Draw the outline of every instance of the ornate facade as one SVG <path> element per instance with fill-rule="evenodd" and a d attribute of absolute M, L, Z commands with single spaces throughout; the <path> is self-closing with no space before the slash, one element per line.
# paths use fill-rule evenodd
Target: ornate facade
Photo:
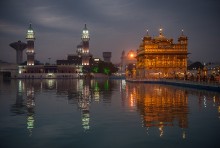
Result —
<path fill-rule="evenodd" d="M 178 43 L 173 43 L 173 39 L 169 39 L 164 36 L 162 32 L 162 28 L 159 31 L 159 36 L 153 38 L 147 33 L 147 34 L 143 39 L 137 51 L 137 57 L 136 55 L 137 61 L 136 68 L 135 77 L 140 78 L 168 78 L 179 77 L 183 77 L 186 72 L 187 68 L 187 58 L 188 52 L 187 47 L 188 43 L 188 39 L 183 33 L 183 29 L 181 35 L 178 39 Z"/>
<path fill-rule="evenodd" d="M 35 52 L 34 48 L 35 34 L 31 25 L 30 23 L 28 30 L 27 31 L 26 37 L 27 41 L 27 52 L 26 50 L 27 58 L 27 65 L 29 66 L 33 66 L 35 61 Z"/>

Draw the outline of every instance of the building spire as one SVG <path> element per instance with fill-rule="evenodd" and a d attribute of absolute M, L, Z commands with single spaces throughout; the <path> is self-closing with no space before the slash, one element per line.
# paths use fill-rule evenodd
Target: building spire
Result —
<path fill-rule="evenodd" d="M 80 38 L 84 41 L 88 41 L 89 39 L 89 30 L 87 28 L 86 23 L 85 25 L 82 32 L 82 38 Z"/>
<path fill-rule="evenodd" d="M 184 30 L 182 29 L 181 31 L 181 35 L 184 36 Z"/>
<path fill-rule="evenodd" d="M 35 63 L 34 64 L 35 60 L 35 55 L 34 46 L 35 34 L 31 25 L 31 24 L 30 22 L 29 27 L 27 31 L 26 37 L 27 41 L 27 48 L 26 52 L 27 56 L 27 65 L 29 66 L 33 66 Z"/>
<path fill-rule="evenodd" d="M 30 22 L 29 26 L 29 29 L 32 29 L 32 24 Z"/>
<path fill-rule="evenodd" d="M 35 35 L 32 27 L 32 24 L 30 23 L 27 31 L 26 38 L 28 40 L 34 40 L 35 39 Z"/>
<path fill-rule="evenodd" d="M 84 30 L 87 30 L 87 27 L 85 23 Z"/>
<path fill-rule="evenodd" d="M 161 26 L 159 30 L 159 35 L 162 36 L 162 32 L 163 30 Z"/>
<path fill-rule="evenodd" d="M 149 30 L 148 29 L 146 30 L 147 34 L 145 35 L 149 36 Z"/>

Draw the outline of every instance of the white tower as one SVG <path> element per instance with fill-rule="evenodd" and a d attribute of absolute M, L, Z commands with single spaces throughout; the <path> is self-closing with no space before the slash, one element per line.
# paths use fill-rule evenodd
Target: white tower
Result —
<path fill-rule="evenodd" d="M 31 25 L 30 23 L 28 30 L 27 31 L 26 37 L 27 41 L 27 52 L 26 50 L 27 58 L 27 64 L 28 66 L 33 65 L 34 65 L 35 58 L 34 43 L 35 39 L 35 35 Z"/>
<path fill-rule="evenodd" d="M 90 39 L 89 34 L 89 30 L 87 28 L 86 23 L 85 26 L 82 32 L 82 38 L 81 36 L 82 44 L 82 65 L 90 65 L 89 61 L 90 61 L 89 46 L 89 41 Z"/>

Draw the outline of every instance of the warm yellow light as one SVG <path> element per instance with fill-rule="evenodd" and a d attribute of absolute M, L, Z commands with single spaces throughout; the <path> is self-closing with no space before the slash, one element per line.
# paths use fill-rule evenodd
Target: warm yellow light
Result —
<path fill-rule="evenodd" d="M 130 56 L 132 59 L 134 56 L 134 54 L 131 53 Z"/>

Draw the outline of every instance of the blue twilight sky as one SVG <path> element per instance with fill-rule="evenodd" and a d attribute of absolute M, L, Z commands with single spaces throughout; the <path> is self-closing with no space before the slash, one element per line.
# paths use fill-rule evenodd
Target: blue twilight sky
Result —
<path fill-rule="evenodd" d="M 66 59 L 67 54 L 75 53 L 77 45 L 80 43 L 81 33 L 85 22 L 90 32 L 90 52 L 96 57 L 102 58 L 102 52 L 107 51 L 112 51 L 112 60 L 115 64 L 120 61 L 121 51 L 136 50 L 141 42 L 141 38 L 146 34 L 146 29 L 148 29 L 150 35 L 154 37 L 158 35 L 158 29 L 162 26 L 165 37 L 174 38 L 174 42 L 177 42 L 177 39 L 181 32 L 182 27 L 189 40 L 189 44 L 188 48 L 190 53 L 189 58 L 194 61 L 198 60 L 204 62 L 212 61 L 213 62 L 220 61 L 220 4 L 219 0 L 0 0 L 0 60 L 14 63 L 16 61 L 15 52 L 8 44 L 19 40 L 26 42 L 25 38 L 26 32 L 30 22 L 31 22 L 36 35 L 35 47 L 36 59 L 42 62 L 48 62 L 49 57 L 53 63 L 58 59 Z M 25 61 L 26 59 L 25 51 L 23 55 Z"/>

